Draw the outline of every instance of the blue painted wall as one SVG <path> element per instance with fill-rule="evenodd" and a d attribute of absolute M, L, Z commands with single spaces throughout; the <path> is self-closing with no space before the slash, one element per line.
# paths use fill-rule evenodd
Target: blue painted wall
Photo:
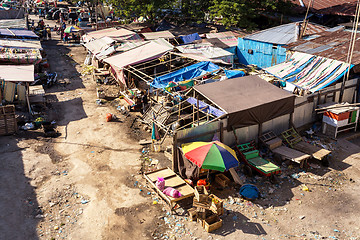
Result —
<path fill-rule="evenodd" d="M 265 68 L 284 62 L 286 59 L 286 49 L 279 45 L 275 48 L 273 48 L 274 44 L 262 42 L 240 38 L 238 39 L 237 55 L 240 63 L 247 65 L 252 64 L 256 65 L 261 68 Z M 251 52 L 252 49 L 252 54 Z"/>

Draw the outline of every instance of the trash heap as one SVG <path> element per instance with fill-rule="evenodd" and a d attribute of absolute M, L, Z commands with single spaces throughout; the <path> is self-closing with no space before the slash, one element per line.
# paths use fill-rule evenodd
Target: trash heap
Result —
<path fill-rule="evenodd" d="M 224 214 L 223 201 L 213 194 L 209 194 L 205 186 L 195 186 L 195 190 L 194 194 L 195 194 L 193 201 L 193 208 L 188 210 L 190 220 L 199 222 L 204 229 L 208 232 L 211 232 L 222 227 L 223 221 L 219 218 Z"/>

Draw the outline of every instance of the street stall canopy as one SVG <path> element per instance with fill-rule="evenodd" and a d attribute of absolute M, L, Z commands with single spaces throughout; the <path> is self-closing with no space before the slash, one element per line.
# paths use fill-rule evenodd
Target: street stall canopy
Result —
<path fill-rule="evenodd" d="M 311 55 L 305 53 L 295 52 L 287 61 L 283 63 L 264 69 L 269 73 L 275 76 L 288 83 L 301 88 L 309 91 L 313 93 L 326 87 L 341 78 L 348 70 L 349 64 L 335 60 L 323 57 Z"/>
<path fill-rule="evenodd" d="M 169 31 L 160 31 L 158 32 L 153 32 L 141 33 L 147 41 L 148 40 L 154 40 L 159 38 L 172 39 L 176 37 Z"/>
<path fill-rule="evenodd" d="M 34 80 L 34 65 L 0 65 L 0 79 L 2 79 L 5 81 L 28 82 L 33 82 Z"/>
<path fill-rule="evenodd" d="M 88 50 L 94 54 L 96 54 L 104 50 L 108 47 L 113 43 L 116 42 L 111 38 L 106 36 L 92 41 L 90 41 L 84 45 Z"/>
<path fill-rule="evenodd" d="M 41 50 L 42 48 L 41 42 L 40 41 L 32 40 L 28 40 L 10 39 L 0 39 L 0 48 L 3 47 L 11 48 L 30 49 L 37 49 Z"/>
<path fill-rule="evenodd" d="M 200 62 L 195 64 L 194 64 L 176 71 L 156 78 L 154 80 L 151 84 L 152 87 L 159 88 L 166 88 L 170 82 L 176 82 L 174 83 L 180 82 L 185 80 L 189 80 L 206 74 L 220 69 L 220 67 L 211 62 Z"/>
<path fill-rule="evenodd" d="M 192 54 L 201 55 L 209 59 L 218 59 L 230 64 L 234 63 L 233 62 L 233 56 L 235 55 L 223 49 L 216 47 L 211 46 L 213 45 L 205 44 L 189 44 L 187 45 L 178 46 L 177 49 L 182 53 L 188 53 Z"/>
<path fill-rule="evenodd" d="M 189 35 L 184 36 L 180 36 L 180 37 L 184 44 L 190 43 L 196 40 L 201 40 L 201 38 L 198 33 L 194 33 Z"/>
<path fill-rule="evenodd" d="M 32 31 L 28 30 L 10 29 L 8 28 L 6 29 L 0 29 L 0 37 L 6 37 L 23 38 L 27 38 L 36 39 L 40 38 Z"/>
<path fill-rule="evenodd" d="M 196 85 L 193 89 L 205 98 L 227 113 L 228 117 L 227 130 L 231 131 L 233 127 L 237 128 L 260 124 L 280 116 L 291 114 L 294 110 L 295 95 L 289 93 L 263 80 L 257 76 L 244 76 L 246 77 L 235 78 L 217 82 L 200 85 Z"/>
<path fill-rule="evenodd" d="M 148 43 L 133 49 L 104 59 L 104 61 L 120 69 L 126 66 L 130 65 L 147 61 L 161 56 L 165 53 L 171 50 L 172 50 L 172 48 L 157 44 L 158 43 L 152 42 Z"/>
<path fill-rule="evenodd" d="M 232 47 L 237 46 L 238 41 L 236 35 L 231 31 L 226 31 L 228 32 L 210 33 L 206 34 L 206 38 L 209 39 L 217 39 L 227 46 L 228 47 Z"/>
<path fill-rule="evenodd" d="M 141 39 L 139 35 L 136 33 L 123 28 L 118 28 L 120 29 L 114 28 L 109 28 L 105 29 L 91 32 L 88 33 L 83 36 L 83 40 L 85 43 L 91 40 L 92 39 L 98 39 L 106 36 L 109 37 L 113 38 L 117 40 L 134 40 Z"/>

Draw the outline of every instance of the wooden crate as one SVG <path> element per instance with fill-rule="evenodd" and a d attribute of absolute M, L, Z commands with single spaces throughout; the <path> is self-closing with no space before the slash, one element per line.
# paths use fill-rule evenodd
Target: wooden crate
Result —
<path fill-rule="evenodd" d="M 220 228 L 221 226 L 222 228 L 222 220 L 217 215 L 213 215 L 207 218 L 203 221 L 203 225 L 204 229 L 208 232 L 211 232 Z"/>
<path fill-rule="evenodd" d="M 217 174 L 215 177 L 215 182 L 219 184 L 220 186 L 224 188 L 228 186 L 230 182 L 231 182 L 229 178 L 227 178 L 224 174 L 220 173 L 222 174 Z"/>
<path fill-rule="evenodd" d="M 266 143 L 270 150 L 272 150 L 276 148 L 281 146 L 282 144 L 282 140 L 279 138 L 277 137 L 273 139 L 266 142 Z"/>
<path fill-rule="evenodd" d="M 6 106 L 1 106 L 0 109 L 0 135 L 8 135 L 17 132 L 17 125 L 15 113 L 15 109 L 14 105 L 10 105 Z"/>
<path fill-rule="evenodd" d="M 219 216 L 224 214 L 223 201 L 219 198 L 213 194 L 212 193 L 209 197 L 211 200 L 210 210 L 214 213 L 218 215 L 219 215 Z"/>
<path fill-rule="evenodd" d="M 198 202 L 203 202 L 207 200 L 208 196 L 209 195 L 207 190 L 205 186 L 195 186 L 194 197 Z"/>
<path fill-rule="evenodd" d="M 197 209 L 193 208 L 191 208 L 188 210 L 189 216 L 190 221 L 196 221 L 198 217 L 198 213 Z"/>
<path fill-rule="evenodd" d="M 200 202 L 195 199 L 195 198 L 194 196 L 193 203 L 193 207 L 205 209 L 208 209 L 209 211 L 211 204 L 209 197 L 205 200 L 207 201 Z"/>

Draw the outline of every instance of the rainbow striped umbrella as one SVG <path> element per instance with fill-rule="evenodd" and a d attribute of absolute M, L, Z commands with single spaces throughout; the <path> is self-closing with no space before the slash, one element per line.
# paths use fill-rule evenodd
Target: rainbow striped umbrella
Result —
<path fill-rule="evenodd" d="M 204 169 L 217 170 L 222 172 L 231 168 L 238 166 L 238 160 L 235 151 L 226 145 L 218 141 L 214 141 L 212 142 L 195 142 L 184 144 L 182 145 L 182 149 L 185 156 L 188 159 L 199 167 Z"/>
<path fill-rule="evenodd" d="M 66 33 L 77 32 L 81 30 L 83 30 L 77 26 L 70 26 L 68 27 L 63 31 Z"/>

